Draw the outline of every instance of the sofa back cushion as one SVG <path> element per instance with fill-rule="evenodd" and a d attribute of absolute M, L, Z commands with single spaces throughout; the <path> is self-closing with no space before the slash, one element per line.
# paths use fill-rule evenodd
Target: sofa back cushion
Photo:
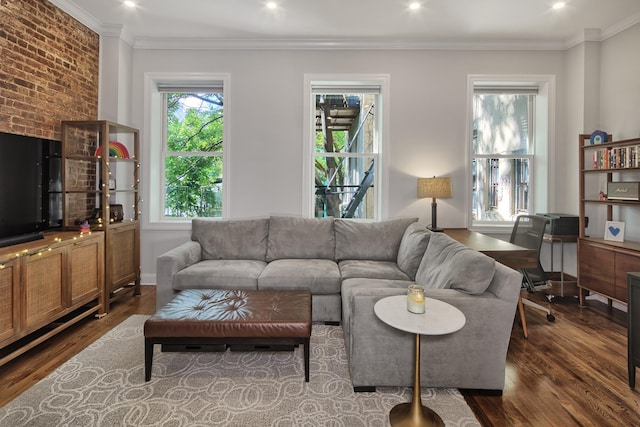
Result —
<path fill-rule="evenodd" d="M 303 218 L 274 216 L 270 218 L 267 257 L 268 262 L 278 259 L 334 259 L 335 250 L 334 218 Z"/>
<path fill-rule="evenodd" d="M 425 287 L 434 289 L 449 288 L 455 289 L 468 294 L 479 295 L 485 292 L 491 282 L 495 273 L 495 260 L 456 241 L 443 233 L 432 233 L 428 245 L 416 274 L 416 283 Z"/>
<path fill-rule="evenodd" d="M 191 239 L 200 243 L 202 250 L 202 258 L 212 260 L 229 259 L 258 260 L 265 261 L 267 250 L 269 223 L 267 218 L 261 219 L 220 220 L 210 219 L 192 219 L 192 234 Z"/>
<path fill-rule="evenodd" d="M 397 263 L 398 267 L 413 281 L 428 244 L 431 233 L 425 226 L 416 222 L 409 225 L 406 229 L 401 240 L 398 252 Z"/>
<path fill-rule="evenodd" d="M 401 241 L 404 233 L 409 224 L 416 222 L 418 218 L 401 218 L 391 220 L 375 222 L 364 222 L 353 220 L 335 219 L 336 245 L 336 260 L 365 260 L 388 261 L 396 262 Z"/>

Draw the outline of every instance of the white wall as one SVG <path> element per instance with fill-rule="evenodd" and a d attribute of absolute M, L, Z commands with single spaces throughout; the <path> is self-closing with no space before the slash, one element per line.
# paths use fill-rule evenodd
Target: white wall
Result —
<path fill-rule="evenodd" d="M 602 128 L 612 133 L 616 139 L 623 139 L 636 138 L 640 136 L 640 55 L 638 55 L 638 46 L 640 42 L 640 23 L 602 42 L 601 64 L 600 107 L 601 117 L 600 121 Z"/>
<path fill-rule="evenodd" d="M 117 36 L 101 36 L 100 51 L 100 90 L 98 118 L 104 120 L 108 120 L 127 125 L 131 125 L 132 89 L 132 76 L 133 48 Z"/>
<path fill-rule="evenodd" d="M 466 227 L 465 209 L 469 188 L 466 178 L 467 130 L 466 80 L 468 74 L 542 74 L 555 76 L 558 95 L 565 93 L 564 51 L 497 52 L 483 51 L 282 51 L 221 50 L 215 51 L 135 50 L 133 56 L 133 125 L 142 129 L 142 189 L 145 200 L 151 198 L 147 184 L 149 172 L 149 145 L 160 141 L 149 141 L 145 120 L 144 73 L 191 72 L 222 72 L 231 74 L 231 109 L 225 112 L 231 146 L 229 171 L 225 175 L 230 184 L 230 217 L 253 217 L 274 214 L 302 215 L 302 135 L 303 74 L 373 73 L 390 75 L 390 104 L 391 110 L 389 164 L 389 217 L 416 216 L 425 224 L 430 222 L 430 200 L 416 200 L 416 177 L 447 175 L 453 178 L 454 198 L 439 201 L 439 227 Z M 153 283 L 157 256 L 189 238 L 189 231 L 183 227 L 157 227 L 149 224 L 143 203 L 142 261 L 143 283 Z M 565 135 L 564 123 L 557 123 L 557 135 Z M 569 146 L 576 147 L 572 139 Z"/>

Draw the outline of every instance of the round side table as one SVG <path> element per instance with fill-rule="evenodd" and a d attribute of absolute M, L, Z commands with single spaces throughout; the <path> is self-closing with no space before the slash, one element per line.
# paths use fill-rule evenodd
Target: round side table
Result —
<path fill-rule="evenodd" d="M 444 335 L 458 331 L 464 326 L 466 319 L 463 313 L 458 309 L 450 304 L 431 298 L 425 298 L 425 314 L 415 314 L 407 311 L 407 295 L 398 295 L 384 298 L 378 301 L 374 307 L 375 314 L 383 322 L 397 329 L 415 334 L 415 354 L 413 396 L 411 403 L 401 403 L 392 408 L 389 417 L 392 427 L 419 426 L 445 426 L 441 417 L 431 409 L 422 404 L 420 389 L 420 335 Z"/>

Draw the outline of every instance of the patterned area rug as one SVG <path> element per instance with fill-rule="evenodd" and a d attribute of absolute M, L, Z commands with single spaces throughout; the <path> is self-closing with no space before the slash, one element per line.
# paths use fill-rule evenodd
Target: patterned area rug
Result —
<path fill-rule="evenodd" d="M 155 354 L 151 381 L 144 382 L 143 334 L 142 327 L 147 316 L 136 315 L 129 318 L 0 410 L 0 426 L 167 426 L 171 427 L 186 426 L 338 426 L 353 427 L 389 426 L 388 413 L 395 404 L 410 401 L 411 389 L 383 387 L 372 393 L 354 393 L 349 377 L 341 327 L 314 324 L 311 342 L 310 382 L 305 384 L 302 347 L 290 352 L 161 353 L 158 348 Z M 457 389 L 423 389 L 422 393 L 423 403 L 436 411 L 448 426 L 480 426 Z"/>

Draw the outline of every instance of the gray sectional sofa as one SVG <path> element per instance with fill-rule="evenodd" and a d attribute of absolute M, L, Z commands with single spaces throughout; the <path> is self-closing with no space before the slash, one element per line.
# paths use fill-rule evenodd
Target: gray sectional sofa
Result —
<path fill-rule="evenodd" d="M 504 386 L 506 354 L 521 284 L 521 274 L 476 251 L 465 247 L 442 233 L 431 233 L 413 217 L 374 222 L 327 218 L 273 217 L 268 218 L 229 220 L 193 219 L 191 240 L 157 258 L 157 308 L 163 307 L 178 291 L 195 288 L 232 289 L 309 289 L 312 294 L 312 316 L 314 321 L 342 323 L 352 382 L 356 390 L 370 390 L 378 386 L 409 386 L 413 384 L 413 336 L 384 324 L 374 314 L 373 305 L 382 297 L 406 293 L 408 284 L 415 283 L 426 287 L 426 295 L 453 304 L 465 314 L 467 321 L 463 329 L 451 335 L 422 337 L 421 381 L 424 387 L 449 387 L 501 391 Z"/>

